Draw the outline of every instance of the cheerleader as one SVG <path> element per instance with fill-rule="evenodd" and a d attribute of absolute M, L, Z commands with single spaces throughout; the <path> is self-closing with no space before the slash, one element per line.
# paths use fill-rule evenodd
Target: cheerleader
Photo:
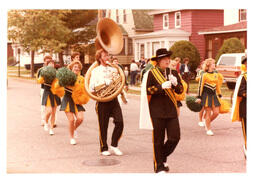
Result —
<path fill-rule="evenodd" d="M 44 92 L 43 90 L 42 101 L 42 106 L 45 106 L 43 122 L 45 131 L 48 131 L 48 121 L 51 116 L 51 121 L 49 133 L 50 135 L 54 135 L 54 131 L 53 130 L 55 122 L 55 118 L 57 106 L 60 105 L 61 101 L 59 97 L 58 96 L 53 94 L 51 90 L 52 84 L 48 84 L 43 81 L 45 81 L 39 74 L 38 82 L 43 84 Z M 54 68 L 55 64 L 53 60 L 48 60 L 46 63 L 47 66 L 50 66 Z"/>
<path fill-rule="evenodd" d="M 81 87 L 81 85 L 83 90 L 84 88 L 84 77 L 80 75 L 80 72 L 82 68 L 82 64 L 78 60 L 74 60 L 68 65 L 68 69 L 75 73 L 77 76 L 76 85 L 72 86 L 69 86 L 65 87 L 65 94 L 62 100 L 61 104 L 60 111 L 65 111 L 65 113 L 69 123 L 70 142 L 71 146 L 76 144 L 76 142 L 75 138 L 77 138 L 77 129 L 82 123 L 84 119 L 84 111 L 85 111 L 84 107 L 80 104 L 76 104 L 74 98 L 77 98 L 74 93 L 76 86 L 77 85 Z M 86 95 L 84 90 L 84 94 L 85 100 L 84 104 L 88 102 L 89 98 L 87 94 Z"/>
<path fill-rule="evenodd" d="M 214 73 L 215 65 L 215 60 L 211 58 L 204 60 L 205 66 L 204 64 L 204 69 L 205 73 L 202 76 L 199 82 L 199 88 L 198 92 L 199 92 L 198 98 L 196 101 L 197 103 L 201 103 L 202 106 L 206 112 L 206 122 L 205 126 L 206 130 L 206 134 L 210 136 L 213 136 L 214 134 L 211 129 L 211 122 L 219 115 L 219 111 L 220 103 L 219 98 L 221 97 L 221 93 L 219 79 L 219 75 L 216 73 Z M 213 112 L 212 114 L 210 113 Z"/>
<path fill-rule="evenodd" d="M 41 78 L 40 77 L 40 75 L 42 68 L 44 67 L 48 65 L 47 64 L 52 60 L 52 57 L 47 55 L 48 56 L 45 56 L 43 60 L 43 62 L 44 60 L 43 67 L 42 66 L 38 71 L 37 74 L 37 79 Z M 44 119 L 45 113 L 44 115 L 45 107 L 46 106 L 41 105 L 41 126 L 44 126 Z M 41 86 L 40 93 L 41 102 L 42 101 L 42 97 L 44 90 L 44 85 L 42 82 Z"/>

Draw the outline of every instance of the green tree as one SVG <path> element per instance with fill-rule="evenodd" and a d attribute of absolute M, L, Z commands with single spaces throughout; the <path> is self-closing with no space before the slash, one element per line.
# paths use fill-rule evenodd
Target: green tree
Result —
<path fill-rule="evenodd" d="M 89 47 L 88 42 L 96 37 L 96 27 L 98 11 L 96 10 L 70 10 L 70 12 L 63 18 L 63 22 L 64 20 L 66 26 L 71 30 L 72 30 L 68 44 L 71 48 L 72 50 L 77 51 L 81 53 L 81 60 L 84 60 L 83 59 L 84 53 L 88 53 L 93 55 L 94 52 L 89 49 L 93 47 Z"/>
<path fill-rule="evenodd" d="M 54 53 L 62 52 L 64 47 L 65 48 L 69 39 L 71 30 L 65 26 L 63 19 L 70 10 L 9 10 L 8 13 L 8 39 L 15 43 L 19 43 L 24 50 L 31 53 L 31 77 L 34 77 L 34 56 L 35 52 L 42 53 L 47 53 L 45 52 Z"/>
<path fill-rule="evenodd" d="M 219 58 L 222 54 L 229 53 L 241 53 L 245 52 L 245 48 L 244 46 L 239 39 L 234 37 L 234 38 L 227 39 L 223 44 L 221 48 L 219 49 L 218 53 L 215 58 L 216 62 L 217 62 Z"/>
<path fill-rule="evenodd" d="M 192 72 L 193 71 L 197 68 L 200 63 L 200 55 L 197 49 L 192 43 L 188 41 L 182 40 L 183 41 L 178 41 L 174 43 L 170 49 L 172 52 L 171 59 L 173 59 L 177 57 L 180 57 L 183 62 L 184 57 L 185 58 L 189 58 L 190 63 L 191 67 Z"/>

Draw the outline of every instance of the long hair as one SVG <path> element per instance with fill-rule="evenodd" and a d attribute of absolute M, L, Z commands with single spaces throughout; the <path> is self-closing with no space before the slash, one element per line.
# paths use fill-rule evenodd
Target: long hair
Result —
<path fill-rule="evenodd" d="M 215 60 L 211 58 L 206 59 L 203 63 L 203 67 L 202 65 L 204 71 L 208 72 L 209 69 L 212 64 L 215 63 Z"/>

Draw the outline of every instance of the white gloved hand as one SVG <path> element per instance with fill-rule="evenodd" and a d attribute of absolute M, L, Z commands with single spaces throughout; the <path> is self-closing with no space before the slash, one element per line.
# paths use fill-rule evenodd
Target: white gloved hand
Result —
<path fill-rule="evenodd" d="M 108 79 L 104 79 L 105 83 L 107 86 L 111 84 L 112 80 Z"/>
<path fill-rule="evenodd" d="M 167 81 L 163 83 L 162 83 L 161 87 L 162 85 L 162 89 L 166 89 L 171 88 L 172 84 L 171 81 Z"/>
<path fill-rule="evenodd" d="M 169 78 L 172 84 L 172 85 L 177 86 L 178 82 L 177 83 L 177 78 L 175 76 L 171 75 L 170 76 Z"/>

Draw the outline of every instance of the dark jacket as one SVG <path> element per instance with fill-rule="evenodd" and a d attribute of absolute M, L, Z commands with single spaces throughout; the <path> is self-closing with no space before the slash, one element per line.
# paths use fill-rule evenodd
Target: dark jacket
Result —
<path fill-rule="evenodd" d="M 152 96 L 149 102 L 149 104 L 150 114 L 152 118 L 176 118 L 177 116 L 177 111 L 174 104 L 170 99 L 168 95 L 166 94 L 164 89 L 162 89 L 162 87 L 157 81 L 151 71 L 150 71 L 148 75 L 147 84 L 147 94 Z M 181 94 L 183 91 L 183 87 L 181 83 L 181 80 L 176 70 L 171 70 L 171 73 L 177 78 L 177 82 L 178 82 L 177 86 L 172 86 L 172 88 L 177 94 Z M 170 69 L 166 68 L 168 69 L 166 73 L 168 77 L 168 74 L 170 74 Z M 163 75 L 164 73 L 160 70 Z M 168 78 L 166 79 L 169 80 Z"/>
<path fill-rule="evenodd" d="M 182 75 L 184 73 L 185 69 L 185 64 L 183 64 L 185 63 L 181 64 L 180 69 L 180 74 Z M 187 65 L 189 73 L 190 71 L 190 66 L 188 65 Z"/>
<path fill-rule="evenodd" d="M 242 97 L 242 101 L 240 102 L 239 109 L 239 116 L 243 118 L 246 118 L 246 114 L 247 110 L 246 111 L 247 91 L 247 83 L 245 77 L 243 77 L 241 81 L 241 82 L 238 92 L 238 96 L 241 97 Z"/>

